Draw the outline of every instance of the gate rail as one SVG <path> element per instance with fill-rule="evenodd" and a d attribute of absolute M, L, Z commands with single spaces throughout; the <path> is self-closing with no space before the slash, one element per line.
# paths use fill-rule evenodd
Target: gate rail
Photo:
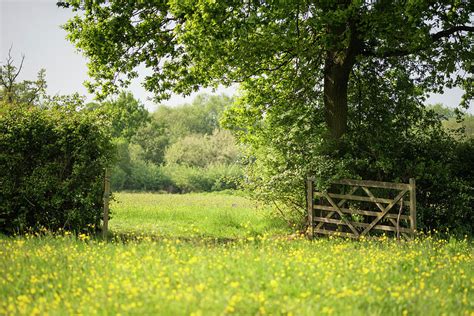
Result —
<path fill-rule="evenodd" d="M 401 234 L 407 238 L 413 237 L 416 230 L 416 188 L 415 179 L 410 179 L 408 184 L 362 180 L 343 179 L 330 183 L 341 188 L 349 188 L 348 192 L 334 193 L 314 191 L 314 178 L 310 176 L 307 180 L 307 204 L 310 239 L 316 234 L 336 235 L 358 239 L 375 231 L 393 232 L 399 239 Z M 381 190 L 392 196 L 399 192 L 393 198 L 387 197 L 377 197 L 371 192 L 374 188 L 379 191 Z M 350 201 L 356 201 L 351 204 L 364 205 L 364 209 L 350 205 Z M 364 195 L 356 195 L 356 191 L 362 191 Z M 407 206 L 409 210 L 408 215 L 404 206 Z M 393 207 L 398 204 L 398 211 Z M 317 217 L 315 211 L 320 211 Z"/>

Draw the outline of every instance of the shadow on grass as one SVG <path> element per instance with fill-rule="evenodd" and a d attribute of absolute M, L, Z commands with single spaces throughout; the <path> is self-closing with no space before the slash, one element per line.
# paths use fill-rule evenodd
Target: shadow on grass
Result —
<path fill-rule="evenodd" d="M 148 233 L 126 232 L 116 232 L 110 231 L 107 236 L 107 241 L 112 242 L 127 244 L 128 243 L 151 242 L 165 242 L 172 241 L 175 243 L 180 243 L 180 242 L 188 244 L 204 245 L 208 245 L 217 244 L 215 245 L 234 243 L 246 238 L 232 237 L 224 237 L 204 236 L 200 235 L 192 236 L 169 236 L 161 235 L 157 233 Z M 101 235 L 97 239 L 104 239 Z"/>
<path fill-rule="evenodd" d="M 166 243 L 207 246 L 212 245 L 223 245 L 237 243 L 259 243 L 265 240 L 295 241 L 304 239 L 307 240 L 307 235 L 301 232 L 297 233 L 262 235 L 258 234 L 250 236 L 238 236 L 232 237 L 201 235 L 176 235 L 172 236 L 159 234 L 154 232 L 144 232 L 138 233 L 133 231 L 127 232 L 121 231 L 119 232 L 109 231 L 106 240 L 112 243 L 119 243 L 123 244 L 147 242 Z M 95 240 L 104 240 L 103 235 L 96 235 Z"/>

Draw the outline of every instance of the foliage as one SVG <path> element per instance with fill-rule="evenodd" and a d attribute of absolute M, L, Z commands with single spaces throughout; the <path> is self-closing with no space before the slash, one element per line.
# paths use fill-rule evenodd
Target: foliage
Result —
<path fill-rule="evenodd" d="M 153 114 L 154 121 L 162 123 L 166 130 L 166 135 L 168 135 L 170 143 L 174 143 L 179 139 L 192 134 L 211 135 L 215 130 L 220 128 L 219 120 L 224 110 L 232 104 L 233 99 L 225 95 L 212 95 L 203 93 L 197 95 L 191 104 L 184 104 L 173 107 L 165 106 L 159 106 Z"/>
<path fill-rule="evenodd" d="M 459 138 L 469 138 L 474 139 L 474 115 L 466 114 L 459 120 L 452 118 L 443 122 L 443 126 L 452 133 L 454 137 Z"/>
<path fill-rule="evenodd" d="M 457 109 L 453 109 L 446 107 L 441 104 L 436 104 L 428 107 L 433 111 L 440 116 L 444 127 L 457 139 L 468 138 L 474 138 L 474 115 L 470 114 L 466 112 L 462 112 Z"/>
<path fill-rule="evenodd" d="M 141 146 L 138 150 L 140 159 L 159 165 L 165 162 L 165 153 L 168 148 L 181 139 L 192 134 L 197 135 L 210 135 L 217 129 L 219 129 L 219 119 L 224 109 L 230 105 L 232 99 L 224 95 L 217 95 L 199 94 L 191 104 L 184 104 L 176 107 L 160 106 L 152 113 L 150 122 L 138 129 L 136 135 L 132 138 L 131 143 Z"/>
<path fill-rule="evenodd" d="M 220 129 L 219 120 L 224 109 L 229 106 L 232 99 L 224 95 L 213 95 L 201 94 L 196 97 L 192 104 L 187 104 L 175 107 L 160 106 L 151 116 L 150 122 L 140 127 L 130 141 L 122 140 L 116 140 L 119 144 L 119 161 L 112 174 L 112 184 L 114 190 L 135 190 L 181 192 L 223 190 L 237 187 L 241 174 L 240 168 L 237 164 L 239 156 L 239 149 L 235 143 L 235 138 L 228 132 Z"/>
<path fill-rule="evenodd" d="M 46 89 L 45 70 L 41 68 L 35 81 L 25 80 L 19 83 L 17 79 L 23 67 L 24 58 L 23 56 L 19 66 L 15 66 L 14 61 L 11 55 L 11 47 L 4 64 L 0 64 L 0 104 L 21 104 L 29 106 L 39 106 L 46 96 Z"/>
<path fill-rule="evenodd" d="M 188 135 L 171 145 L 166 151 L 165 158 L 167 164 L 181 164 L 190 166 L 205 167 L 214 157 L 214 151 L 210 143 L 209 137 L 198 135 Z"/>
<path fill-rule="evenodd" d="M 88 109 L 92 110 L 103 119 L 109 121 L 111 125 L 111 136 L 114 138 L 123 138 L 129 141 L 137 132 L 140 127 L 149 121 L 148 112 L 140 101 L 134 98 L 131 92 L 126 92 L 122 91 L 115 99 L 108 100 L 100 104 L 94 103 L 89 103 L 87 106 Z"/>
<path fill-rule="evenodd" d="M 177 164 L 159 166 L 150 162 L 132 159 L 129 165 L 130 170 L 128 174 L 121 168 L 117 167 L 113 169 L 112 186 L 113 190 L 152 191 L 157 191 L 173 193 L 200 192 L 220 191 L 230 189 L 238 189 L 242 178 L 242 170 L 240 166 L 236 165 L 225 165 L 221 164 L 198 167 Z"/>
<path fill-rule="evenodd" d="M 294 81 L 284 103 L 289 103 L 295 98 L 309 100 L 321 99 L 322 103 L 319 109 L 324 116 L 325 124 L 332 138 L 339 138 L 346 132 L 348 120 L 348 86 L 354 83 L 353 72 L 361 65 L 371 65 L 371 71 L 389 72 L 407 68 L 413 80 L 427 91 L 439 92 L 446 86 L 463 86 L 466 91 L 462 104 L 467 105 L 472 98 L 472 73 L 473 45 L 472 6 L 469 1 L 415 1 L 394 3 L 379 1 L 229 1 L 204 0 L 200 1 L 136 2 L 96 2 L 71 0 L 60 1 L 59 5 L 81 11 L 65 25 L 69 40 L 89 59 L 89 72 L 94 80 L 88 87 L 105 96 L 121 85 L 128 85 L 131 79 L 138 76 L 136 69 L 143 64 L 152 71 L 145 79 L 145 87 L 161 98 L 169 97 L 170 92 L 187 94 L 203 86 L 214 86 L 241 82 L 254 94 L 279 85 L 281 81 L 289 78 Z"/>
<path fill-rule="evenodd" d="M 166 149 L 170 142 L 170 139 L 165 123 L 156 119 L 152 116 L 151 120 L 148 124 L 141 127 L 133 138 L 131 143 L 138 146 L 136 149 L 138 155 L 142 160 L 159 165 L 163 163 Z"/>
<path fill-rule="evenodd" d="M 123 188 L 126 184 L 129 176 L 131 172 L 131 156 L 129 152 L 129 145 L 128 141 L 122 138 L 113 139 L 113 142 L 116 152 L 114 163 L 115 163 L 111 173 L 111 187 L 115 190 L 119 190 Z"/>
<path fill-rule="evenodd" d="M 468 240 L 443 240 L 433 236 L 425 236 L 409 242 L 396 242 L 391 239 L 356 241 L 323 238 L 312 241 L 296 236 L 287 235 L 282 222 L 268 219 L 266 210 L 255 211 L 255 204 L 245 198 L 227 195 L 207 194 L 172 195 L 140 194 L 117 194 L 117 202 L 112 205 L 116 215 L 110 222 L 116 237 L 108 243 L 93 239 L 86 235 L 0 238 L 0 264 L 2 275 L 0 314 L 134 314 L 155 315 L 196 314 L 211 315 L 232 313 L 246 315 L 262 314 L 327 315 L 407 315 L 469 314 L 473 307 L 472 278 L 474 274 L 473 244 Z M 71 270 L 74 263 L 80 267 Z"/>
<path fill-rule="evenodd" d="M 141 160 L 133 160 L 131 167 L 131 172 L 125 187 L 124 188 L 131 190 L 154 191 L 164 191 L 168 189 L 171 185 L 171 181 L 168 175 L 164 173 L 161 167 L 150 162 L 146 162 Z"/>
<path fill-rule="evenodd" d="M 449 108 L 440 103 L 435 103 L 437 104 L 430 105 L 428 108 L 438 114 L 442 120 L 447 120 L 451 119 L 456 118 L 458 113 L 457 113 L 456 109 Z"/>
<path fill-rule="evenodd" d="M 403 68 L 396 72 L 380 73 L 361 67 L 353 75 L 366 80 L 355 81 L 349 88 L 349 103 L 353 110 L 349 111 L 349 132 L 335 144 L 328 142 L 324 136 L 324 118 L 318 108 L 322 107 L 322 102 L 284 102 L 292 81 L 283 77 L 281 85 L 272 88 L 272 92 L 247 90 L 226 116 L 225 123 L 247 147 L 248 186 L 257 198 L 281 204 L 292 210 L 291 215 L 304 224 L 305 196 L 305 180 L 308 175 L 316 176 L 318 189 L 325 190 L 332 179 L 345 178 L 357 178 L 395 182 L 408 182 L 409 177 L 417 180 L 418 212 L 419 227 L 423 229 L 444 228 L 457 229 L 460 233 L 473 232 L 474 184 L 471 177 L 472 161 L 468 156 L 474 156 L 474 148 L 470 142 L 458 141 L 447 134 L 444 130 L 438 116 L 432 111 L 426 111 L 416 98 L 420 91 Z M 383 103 L 384 107 L 376 106 Z"/>
<path fill-rule="evenodd" d="M 241 181 L 242 173 L 240 166 L 236 165 L 230 165 L 219 164 L 215 165 L 209 165 L 205 167 L 197 167 L 182 165 L 172 165 L 164 166 L 163 169 L 164 173 L 168 176 L 172 183 L 172 185 L 169 189 L 173 192 L 179 192 L 183 193 L 192 192 L 203 192 L 218 191 L 230 189 L 238 189 Z"/>
<path fill-rule="evenodd" d="M 217 130 L 211 135 L 204 135 L 192 134 L 180 139 L 166 149 L 165 160 L 168 165 L 175 164 L 179 164 L 198 167 L 205 167 L 212 164 L 231 164 L 236 163 L 239 155 L 239 150 L 235 142 L 235 138 L 228 131 L 222 130 Z"/>
<path fill-rule="evenodd" d="M 30 229 L 35 230 L 45 227 L 50 230 L 66 229 L 77 231 L 86 231 L 98 226 L 101 216 L 103 188 L 103 171 L 109 162 L 112 152 L 112 145 L 101 124 L 95 117 L 86 111 L 77 111 L 73 105 L 67 107 L 58 106 L 47 109 L 15 107 L 10 108 L 0 116 L 0 211 L 0 231 L 7 233 L 25 232 Z"/>

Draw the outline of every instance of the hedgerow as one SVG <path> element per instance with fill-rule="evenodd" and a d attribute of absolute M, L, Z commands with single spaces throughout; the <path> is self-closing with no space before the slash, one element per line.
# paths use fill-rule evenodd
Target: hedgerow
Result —
<path fill-rule="evenodd" d="M 0 231 L 9 234 L 44 228 L 52 231 L 60 229 L 79 231 L 91 230 L 99 225 L 102 211 L 102 204 L 104 169 L 111 158 L 113 148 L 110 138 L 97 118 L 87 111 L 79 111 L 72 107 L 54 107 L 47 109 L 32 107 L 27 108 L 19 106 L 9 106 L 0 116 Z"/>

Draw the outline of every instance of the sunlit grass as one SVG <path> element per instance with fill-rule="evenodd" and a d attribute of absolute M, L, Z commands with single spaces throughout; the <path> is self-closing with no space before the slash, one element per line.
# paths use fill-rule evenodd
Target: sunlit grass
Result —
<path fill-rule="evenodd" d="M 219 315 L 226 314 L 249 315 L 279 314 L 290 315 L 471 315 L 474 310 L 474 249 L 469 241 L 452 239 L 448 241 L 427 236 L 408 242 L 400 242 L 386 238 L 368 241 L 355 241 L 322 238 L 310 242 L 303 237 L 290 237 L 279 221 L 264 219 L 265 210 L 255 213 L 255 204 L 241 197 L 209 194 L 205 195 L 159 196 L 148 194 L 121 194 L 116 197 L 122 202 L 114 206 L 115 216 L 110 222 L 113 234 L 128 232 L 135 237 L 129 240 L 115 239 L 107 243 L 86 235 L 28 236 L 0 239 L 0 315 L 64 315 L 69 314 L 98 315 Z M 218 227 L 220 218 L 236 222 L 238 227 L 230 226 Z M 185 229 L 187 222 L 195 225 Z"/>
<path fill-rule="evenodd" d="M 248 236 L 254 236 L 265 233 L 272 234 L 280 234 L 289 232 L 287 224 L 279 218 L 271 215 L 271 210 L 263 207 L 255 202 L 241 196 L 214 193 L 175 195 L 167 194 L 136 193 L 117 193 L 115 197 L 115 201 L 111 206 L 113 213 L 110 228 L 113 233 L 136 233 L 175 238 L 201 237 L 210 238 L 236 238 Z"/>

